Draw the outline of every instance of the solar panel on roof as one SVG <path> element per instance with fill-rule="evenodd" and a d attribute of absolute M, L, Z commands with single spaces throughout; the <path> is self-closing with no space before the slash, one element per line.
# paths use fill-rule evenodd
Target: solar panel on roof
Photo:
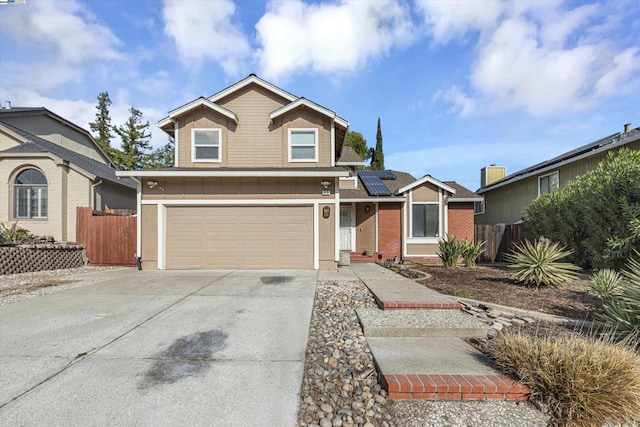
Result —
<path fill-rule="evenodd" d="M 393 194 L 384 184 L 379 177 L 374 174 L 367 173 L 363 174 L 362 172 L 372 172 L 370 171 L 360 171 L 359 174 L 361 180 L 365 187 L 369 195 L 374 196 L 387 196 Z"/>
<path fill-rule="evenodd" d="M 361 176 L 373 176 L 377 177 L 381 179 L 388 179 L 392 180 L 396 179 L 396 177 L 391 170 L 367 170 L 365 171 L 360 171 L 357 173 Z"/>

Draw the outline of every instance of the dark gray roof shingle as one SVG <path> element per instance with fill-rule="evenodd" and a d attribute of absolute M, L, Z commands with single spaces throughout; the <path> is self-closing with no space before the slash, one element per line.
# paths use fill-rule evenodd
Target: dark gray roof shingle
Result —
<path fill-rule="evenodd" d="M 5 122 L 0 121 L 3 125 L 27 139 L 29 141 L 2 151 L 2 153 L 23 153 L 48 152 L 69 162 L 84 170 L 90 174 L 114 184 L 131 188 L 136 188 L 136 184 L 134 180 L 127 178 L 119 179 L 115 174 L 116 170 L 108 165 L 77 153 L 41 138 Z"/>

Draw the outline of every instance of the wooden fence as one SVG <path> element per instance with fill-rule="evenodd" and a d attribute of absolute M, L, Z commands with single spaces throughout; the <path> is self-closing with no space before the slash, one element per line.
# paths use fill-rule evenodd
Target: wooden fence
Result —
<path fill-rule="evenodd" d="M 486 241 L 484 253 L 480 255 L 480 261 L 487 262 L 504 262 L 503 255 L 510 250 L 514 244 L 523 240 L 523 223 L 518 223 L 514 224 L 505 224 L 493 225 L 475 224 L 475 241 Z"/>
<path fill-rule="evenodd" d="M 90 265 L 112 266 L 116 265 L 129 266 L 136 266 L 135 256 L 137 245 L 137 218 L 133 211 L 115 213 L 95 211 L 91 208 L 77 207 L 76 218 L 76 239 L 77 243 L 85 246 Z"/>

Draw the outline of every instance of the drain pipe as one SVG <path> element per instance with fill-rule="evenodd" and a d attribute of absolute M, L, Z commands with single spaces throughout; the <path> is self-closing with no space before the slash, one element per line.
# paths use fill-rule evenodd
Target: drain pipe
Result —
<path fill-rule="evenodd" d="M 92 209 L 97 210 L 96 208 L 95 199 L 96 199 L 95 195 L 96 191 L 96 187 L 102 184 L 103 182 L 102 180 L 98 180 L 96 183 L 92 184 L 91 199 L 92 199 L 91 202 Z"/>

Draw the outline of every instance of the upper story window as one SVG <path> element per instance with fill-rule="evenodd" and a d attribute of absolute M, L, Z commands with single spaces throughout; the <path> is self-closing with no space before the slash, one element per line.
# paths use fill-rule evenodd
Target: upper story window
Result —
<path fill-rule="evenodd" d="M 47 218 L 48 202 L 47 180 L 42 172 L 36 169 L 30 168 L 21 171 L 16 177 L 13 183 L 14 191 L 14 217 L 18 219 L 26 218 L 27 219 L 38 219 Z"/>
<path fill-rule="evenodd" d="M 221 162 L 221 138 L 222 134 L 221 129 L 192 129 L 192 162 Z"/>
<path fill-rule="evenodd" d="M 418 238 L 437 238 L 440 234 L 440 205 L 437 203 L 415 203 L 411 205 L 411 237 Z"/>
<path fill-rule="evenodd" d="M 551 192 L 559 187 L 559 175 L 558 170 L 554 172 L 543 176 L 538 177 L 538 195 L 547 194 Z"/>
<path fill-rule="evenodd" d="M 289 162 L 317 162 L 318 142 L 318 133 L 317 129 L 289 129 Z"/>

